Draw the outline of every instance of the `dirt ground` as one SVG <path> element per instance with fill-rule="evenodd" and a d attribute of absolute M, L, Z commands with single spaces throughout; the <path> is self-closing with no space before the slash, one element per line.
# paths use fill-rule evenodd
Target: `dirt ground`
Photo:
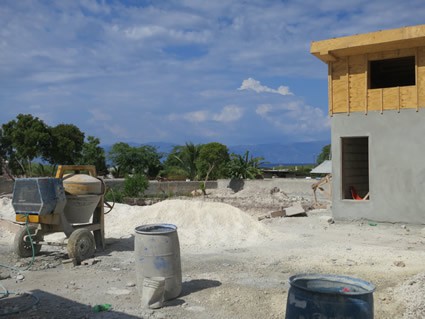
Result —
<path fill-rule="evenodd" d="M 423 225 L 412 225 L 377 223 L 365 220 L 333 222 L 328 202 L 321 201 L 321 209 L 312 209 L 312 196 L 292 194 L 289 189 L 270 189 L 266 188 L 246 189 L 234 193 L 229 189 L 208 190 L 208 196 L 192 198 L 168 200 L 148 207 L 117 205 L 113 212 L 105 216 L 106 250 L 98 252 L 88 265 L 69 267 L 61 263 L 68 258 L 66 249 L 59 247 L 43 247 L 30 270 L 18 271 L 0 267 L 0 291 L 6 289 L 13 293 L 0 299 L 0 318 L 219 318 L 285 318 L 289 276 L 303 273 L 314 273 L 346 275 L 367 280 L 375 285 L 374 300 L 375 318 L 425 318 L 425 295 L 424 236 Z M 183 282 L 181 296 L 166 302 L 162 308 L 154 310 L 141 308 L 136 283 L 133 229 L 139 224 L 153 222 L 168 222 L 177 224 L 180 244 Z M 31 258 L 20 259 L 12 253 L 13 234 L 4 227 L 0 231 L 0 263 L 22 269 L 30 263 Z M 300 202 L 307 211 L 307 217 L 268 218 L 258 221 L 258 217 L 292 205 Z M 10 202 L 3 197 L 2 218 L 13 219 Z M 94 313 L 92 307 L 99 304 L 112 304 L 111 311 Z M 23 307 L 30 308 L 19 314 L 1 316 L 3 314 Z M 30 291 L 31 295 L 19 294 Z"/>

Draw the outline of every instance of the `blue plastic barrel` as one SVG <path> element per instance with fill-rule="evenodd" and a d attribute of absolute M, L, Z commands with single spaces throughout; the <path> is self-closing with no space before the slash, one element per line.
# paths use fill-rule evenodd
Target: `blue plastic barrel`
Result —
<path fill-rule="evenodd" d="M 373 293 L 375 289 L 374 285 L 366 281 L 346 276 L 314 274 L 301 274 L 290 277 L 289 281 L 290 287 L 287 300 L 286 319 L 314 319 L 318 318 L 323 319 L 373 319 L 374 315 L 373 306 Z"/>

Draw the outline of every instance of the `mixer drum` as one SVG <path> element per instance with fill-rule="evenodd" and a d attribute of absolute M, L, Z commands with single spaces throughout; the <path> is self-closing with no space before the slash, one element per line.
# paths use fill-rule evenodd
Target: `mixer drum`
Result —
<path fill-rule="evenodd" d="M 103 186 L 101 181 L 94 177 L 84 174 L 77 174 L 73 175 L 68 175 L 64 176 L 63 181 L 67 201 L 64 210 L 64 214 L 68 222 L 73 223 L 85 223 L 89 222 L 103 194 Z"/>

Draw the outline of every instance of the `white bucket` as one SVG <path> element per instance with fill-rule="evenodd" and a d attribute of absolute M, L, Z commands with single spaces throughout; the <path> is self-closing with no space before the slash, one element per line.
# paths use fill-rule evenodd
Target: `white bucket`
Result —
<path fill-rule="evenodd" d="M 144 277 L 141 292 L 141 303 L 142 307 L 147 308 L 152 308 L 154 309 L 163 307 L 164 298 L 165 286 L 165 277 L 150 277 L 152 278 Z"/>

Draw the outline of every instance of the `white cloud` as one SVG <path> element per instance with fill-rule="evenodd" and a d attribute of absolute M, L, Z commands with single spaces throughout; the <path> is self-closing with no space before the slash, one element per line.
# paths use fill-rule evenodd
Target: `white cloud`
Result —
<path fill-rule="evenodd" d="M 285 134 L 300 134 L 313 136 L 316 134 L 329 130 L 330 126 L 330 121 L 327 115 L 321 109 L 304 104 L 302 101 L 294 101 L 287 103 L 274 105 L 268 104 L 264 104 L 257 106 L 256 113 L 262 118 Z"/>
<path fill-rule="evenodd" d="M 194 112 L 189 112 L 185 114 L 182 115 L 182 118 L 190 122 L 194 122 L 198 123 L 201 122 L 205 122 L 208 118 L 208 112 L 206 111 L 196 111 Z"/>
<path fill-rule="evenodd" d="M 261 116 L 265 117 L 271 110 L 272 112 L 273 107 L 271 105 L 265 104 L 261 104 L 263 105 L 259 105 L 256 109 L 256 113 Z"/>
<path fill-rule="evenodd" d="M 241 107 L 234 105 L 230 105 L 223 107 L 221 111 L 217 113 L 205 110 L 202 110 L 180 114 L 173 113 L 168 116 L 168 119 L 172 121 L 183 120 L 194 123 L 201 123 L 205 122 L 210 121 L 221 123 L 225 123 L 236 122 L 241 118 L 243 114 L 243 110 Z"/>
<path fill-rule="evenodd" d="M 89 111 L 89 112 L 92 116 L 91 121 L 95 123 L 100 122 L 107 122 L 111 120 L 111 115 L 103 111 L 102 109 L 98 108 L 94 108 L 90 110 Z"/>
<path fill-rule="evenodd" d="M 218 122 L 223 122 L 225 123 L 230 122 L 234 122 L 238 120 L 242 117 L 243 113 L 243 111 L 241 107 L 234 105 L 230 105 L 224 107 L 221 112 L 213 115 L 213 120 L 214 120 Z"/>
<path fill-rule="evenodd" d="M 293 95 L 290 91 L 288 87 L 284 86 L 279 86 L 278 89 L 273 89 L 263 85 L 258 81 L 252 78 L 249 78 L 245 80 L 244 79 L 241 85 L 238 89 L 239 90 L 251 90 L 260 93 L 266 92 L 267 93 L 274 93 L 282 95 Z"/>

